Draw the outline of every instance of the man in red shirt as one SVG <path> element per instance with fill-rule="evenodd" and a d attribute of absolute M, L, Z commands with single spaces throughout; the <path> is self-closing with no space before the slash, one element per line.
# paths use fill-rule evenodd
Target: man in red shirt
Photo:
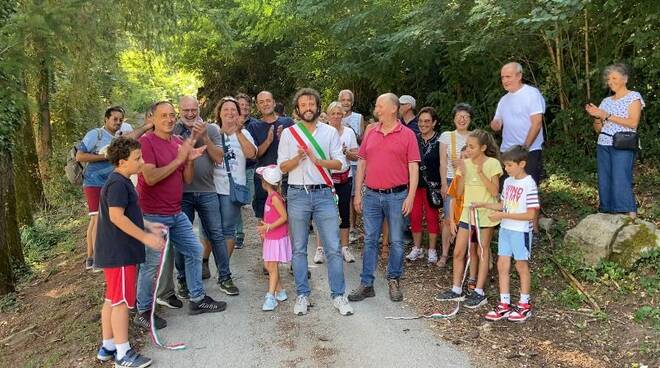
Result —
<path fill-rule="evenodd" d="M 170 245 L 184 256 L 186 283 L 190 293 L 189 314 L 195 314 L 224 311 L 226 303 L 214 300 L 205 294 L 202 279 L 202 246 L 194 234 L 191 222 L 182 211 L 183 184 L 192 182 L 194 171 L 194 160 L 201 156 L 207 146 L 193 148 L 192 142 L 197 139 L 195 135 L 185 141 L 172 134 L 177 119 L 173 106 L 170 102 L 164 101 L 156 104 L 154 110 L 154 131 L 140 138 L 144 163 L 142 171 L 138 178 L 139 203 L 146 220 L 163 224 L 169 228 Z M 145 261 L 140 267 L 138 279 L 137 306 L 138 310 L 134 322 L 141 327 L 148 327 L 153 298 L 153 279 L 161 257 L 160 252 L 147 248 Z M 155 318 L 156 328 L 166 327 L 166 322 L 159 318 Z"/>
<path fill-rule="evenodd" d="M 401 301 L 403 297 L 399 284 L 399 279 L 402 273 L 404 253 L 403 248 L 403 235 L 404 219 L 411 211 L 418 182 L 418 167 L 420 159 L 420 153 L 415 135 L 410 129 L 406 129 L 397 118 L 399 103 L 398 97 L 390 92 L 377 97 L 375 112 L 381 121 L 371 129 L 367 129 L 358 153 L 359 158 L 357 173 L 355 180 L 357 190 L 355 194 L 354 205 L 357 212 L 363 214 L 365 239 L 361 285 L 348 296 L 349 301 L 360 301 L 367 297 L 375 296 L 373 285 L 378 253 L 378 244 L 382 222 L 386 220 L 389 226 L 391 242 L 387 271 L 390 300 Z M 359 190 L 365 183 L 364 191 Z"/>

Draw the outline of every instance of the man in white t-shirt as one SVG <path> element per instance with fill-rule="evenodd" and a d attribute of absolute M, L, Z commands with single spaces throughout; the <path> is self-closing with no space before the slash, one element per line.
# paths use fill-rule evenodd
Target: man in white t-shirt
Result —
<path fill-rule="evenodd" d="M 346 89 L 339 92 L 338 96 L 338 100 L 344 110 L 345 115 L 342 120 L 342 124 L 346 126 L 351 127 L 355 133 L 360 142 L 364 131 L 365 126 L 365 122 L 361 114 L 353 111 L 354 99 L 354 93 L 350 90 Z M 357 165 L 357 161 L 356 163 L 351 162 L 351 165 Z"/>
<path fill-rule="evenodd" d="M 538 186 L 543 169 L 541 150 L 544 139 L 542 128 L 542 121 L 545 110 L 545 100 L 538 89 L 522 82 L 523 71 L 522 67 L 519 63 L 511 62 L 503 66 L 501 70 L 501 79 L 503 87 L 508 93 L 502 97 L 498 103 L 495 116 L 490 125 L 495 132 L 502 130 L 502 143 L 499 151 L 505 152 L 515 145 L 521 145 L 529 150 L 529 159 L 526 166 L 526 170 L 533 178 Z M 507 176 L 503 175 L 502 182 Z"/>

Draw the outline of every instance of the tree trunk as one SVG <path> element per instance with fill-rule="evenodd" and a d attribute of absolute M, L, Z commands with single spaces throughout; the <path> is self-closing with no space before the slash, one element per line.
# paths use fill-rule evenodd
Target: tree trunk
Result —
<path fill-rule="evenodd" d="M 15 144 L 13 149 L 14 157 L 13 163 L 14 181 L 16 192 L 16 206 L 17 218 L 19 226 L 31 225 L 33 221 L 33 214 L 40 209 L 45 207 L 46 203 L 35 145 L 33 117 L 27 102 L 24 106 L 23 113 L 18 119 L 17 126 L 21 126 L 16 132 L 14 139 Z M 24 80 L 23 89 L 26 90 L 27 83 Z M 29 96 L 25 95 L 26 102 Z"/>
<path fill-rule="evenodd" d="M 32 201 L 32 206 L 33 210 L 37 210 L 46 207 L 46 199 L 43 187 L 43 180 L 40 172 L 39 161 L 36 148 L 33 126 L 33 117 L 28 104 L 25 105 L 24 122 L 22 129 L 22 139 L 18 141 L 23 148 L 23 152 L 25 156 L 26 166 L 29 173 L 30 194 Z"/>
<path fill-rule="evenodd" d="M 38 111 L 37 138 L 37 149 L 41 178 L 48 179 L 48 163 L 51 156 L 52 148 L 52 130 L 50 116 L 49 97 L 50 99 L 50 70 L 49 65 L 45 51 L 41 51 L 39 67 L 36 86 Z"/>
<path fill-rule="evenodd" d="M 585 6 L 584 13 L 584 39 L 585 61 L 585 70 L 586 92 L 586 97 L 588 102 L 591 102 L 590 72 L 589 63 L 590 63 L 589 56 L 589 34 L 588 15 L 588 11 Z"/>
<path fill-rule="evenodd" d="M 13 254 L 16 250 L 16 245 L 20 245 L 19 237 L 15 217 L 15 197 L 12 170 L 12 160 L 10 152 L 3 152 L 0 155 L 0 172 L 10 174 L 6 175 L 0 175 L 0 296 L 14 291 L 14 276 L 12 270 Z"/>

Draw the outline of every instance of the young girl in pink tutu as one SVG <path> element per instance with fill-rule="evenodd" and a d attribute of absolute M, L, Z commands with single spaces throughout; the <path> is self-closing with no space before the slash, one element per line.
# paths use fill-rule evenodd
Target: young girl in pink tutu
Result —
<path fill-rule="evenodd" d="M 263 240 L 263 253 L 264 265 L 269 274 L 269 288 L 263 305 L 261 310 L 268 311 L 273 311 L 277 306 L 279 301 L 285 301 L 288 297 L 279 280 L 279 271 L 278 264 L 290 262 L 292 257 L 292 249 L 288 233 L 287 215 L 284 200 L 277 190 L 282 177 L 280 169 L 275 165 L 270 165 L 256 169 L 257 174 L 261 176 L 261 181 L 262 187 L 268 194 L 264 211 L 264 219 L 258 227 L 258 230 Z"/>

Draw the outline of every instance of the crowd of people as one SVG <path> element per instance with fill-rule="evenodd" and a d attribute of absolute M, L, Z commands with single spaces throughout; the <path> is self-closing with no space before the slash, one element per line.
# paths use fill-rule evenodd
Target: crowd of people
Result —
<path fill-rule="evenodd" d="M 273 94 L 263 90 L 254 99 L 260 118 L 252 116 L 252 98 L 244 94 L 222 98 L 216 105 L 211 123 L 201 119 L 198 99 L 185 95 L 178 100 L 178 112 L 170 101 L 155 102 L 146 113 L 144 125 L 134 129 L 124 122 L 124 109 L 113 106 L 106 111 L 104 127 L 90 130 L 81 142 L 76 159 L 85 163 L 84 190 L 90 216 L 87 241 L 86 269 L 103 269 L 107 285 L 102 313 L 102 344 L 96 357 L 103 361 L 114 359 L 117 367 L 145 367 L 152 361 L 131 349 L 128 340 L 129 309 L 137 309 L 132 321 L 141 328 L 165 328 L 168 323 L 154 312 L 153 304 L 179 310 L 188 299 L 188 314 L 223 312 L 227 303 L 208 297 L 202 281 L 211 277 L 209 262 L 211 252 L 218 272 L 217 287 L 227 295 L 240 295 L 231 277 L 230 258 L 248 236 L 257 234 L 262 240 L 264 271 L 270 279 L 261 309 L 270 311 L 289 298 L 280 281 L 279 264 L 290 262 L 296 289 L 293 313 L 305 316 L 311 303 L 308 264 L 308 236 L 313 231 L 318 236 L 313 262 L 326 264 L 332 305 L 343 317 L 355 313 L 351 303 L 375 296 L 374 282 L 379 255 L 385 259 L 390 301 L 403 301 L 402 278 L 405 261 L 425 260 L 439 269 L 447 268 L 452 244 L 452 284 L 434 298 L 439 301 L 460 301 L 470 309 L 488 304 L 485 290 L 491 265 L 490 240 L 498 235 L 499 304 L 483 316 L 487 319 L 523 322 L 532 315 L 529 261 L 540 208 L 538 188 L 543 172 L 543 118 L 546 102 L 538 89 L 523 82 L 523 68 L 516 62 L 503 65 L 500 78 L 506 93 L 500 100 L 489 128 L 503 135 L 499 147 L 489 131 L 471 128 L 474 112 L 467 102 L 453 106 L 453 127 L 444 130 L 434 107 L 416 108 L 416 100 L 410 95 L 381 94 L 375 102 L 372 123 L 353 110 L 354 93 L 343 89 L 323 112 L 320 94 L 311 88 L 300 89 L 292 100 L 294 120 L 278 110 Z M 626 90 L 628 70 L 618 64 L 606 69 L 607 82 L 614 95 L 605 99 L 599 108 L 591 104 L 584 108 L 593 119 L 598 138 L 598 168 L 601 211 L 636 214 L 632 185 L 633 150 L 617 147 L 612 138 L 620 131 L 635 132 L 644 103 L 639 93 Z M 364 234 L 360 283 L 347 294 L 343 263 L 355 263 L 356 219 L 362 219 Z M 512 258 L 520 280 L 520 295 L 517 305 L 511 302 L 509 279 Z M 254 232 L 243 226 L 243 207 L 251 206 L 259 224 Z M 405 232 L 411 231 L 412 249 L 404 254 Z M 423 245 L 425 224 L 428 243 Z"/>

